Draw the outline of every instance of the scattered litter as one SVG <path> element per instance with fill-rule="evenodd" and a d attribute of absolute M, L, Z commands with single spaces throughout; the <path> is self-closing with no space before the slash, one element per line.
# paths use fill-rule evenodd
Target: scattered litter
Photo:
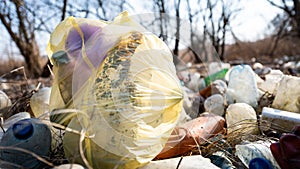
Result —
<path fill-rule="evenodd" d="M 223 117 L 210 113 L 202 113 L 201 116 L 190 121 L 175 129 L 166 144 L 163 150 L 158 154 L 156 158 L 161 159 L 169 158 L 175 156 L 182 155 L 195 148 L 199 147 L 199 145 L 205 144 L 208 140 L 210 138 L 220 134 L 224 133 L 224 127 L 225 121 Z"/>
<path fill-rule="evenodd" d="M 27 79 L 23 66 L 1 76 L 0 99 L 1 130 L 0 135 L 0 168 L 55 168 L 59 169 L 72 168 L 126 168 L 130 169 L 217 168 L 239 169 L 244 168 L 254 169 L 263 168 L 299 168 L 300 154 L 299 144 L 300 140 L 300 61 L 287 56 L 274 60 L 273 66 L 254 59 L 246 63 L 242 60 L 231 62 L 186 63 L 180 62 L 177 66 L 172 63 L 173 56 L 166 44 L 133 20 L 125 11 L 111 21 L 104 21 L 70 17 L 59 24 L 51 36 L 47 52 L 53 65 L 53 79 Z"/>

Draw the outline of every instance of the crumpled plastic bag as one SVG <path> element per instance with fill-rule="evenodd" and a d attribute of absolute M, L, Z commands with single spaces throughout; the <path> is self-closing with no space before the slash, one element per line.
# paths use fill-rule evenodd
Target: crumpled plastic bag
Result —
<path fill-rule="evenodd" d="M 53 84 L 50 102 L 50 110 L 70 108 L 79 111 L 71 114 L 51 114 L 51 121 L 66 125 L 71 129 L 84 133 L 86 138 L 80 145 L 80 135 L 72 132 L 67 131 L 64 137 L 64 149 L 66 155 L 70 160 L 84 164 L 85 159 L 92 168 L 136 168 L 152 160 L 163 148 L 179 118 L 182 107 L 183 93 L 177 77 L 172 55 L 167 46 L 156 36 L 141 26 L 130 17 L 127 12 L 123 12 L 112 21 L 108 22 L 70 17 L 59 24 L 51 35 L 48 47 L 48 55 L 54 65 L 55 80 Z"/>
<path fill-rule="evenodd" d="M 280 137 L 279 142 L 273 143 L 270 146 L 271 152 L 281 168 L 284 169 L 299 168 L 300 162 L 300 143 L 299 145 L 300 139 L 300 125 L 296 126 L 295 125 L 291 133 L 286 133 Z"/>

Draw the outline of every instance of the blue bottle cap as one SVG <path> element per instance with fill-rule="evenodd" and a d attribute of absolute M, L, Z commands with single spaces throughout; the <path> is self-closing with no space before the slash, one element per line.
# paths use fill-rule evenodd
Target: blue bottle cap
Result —
<path fill-rule="evenodd" d="M 14 136 L 18 139 L 23 140 L 25 140 L 32 136 L 33 132 L 33 126 L 30 120 L 26 119 L 22 120 L 21 120 L 15 123 L 12 128 Z"/>
<path fill-rule="evenodd" d="M 270 161 L 264 158 L 258 157 L 253 159 L 252 159 L 249 164 L 249 169 L 272 169 L 273 167 L 271 165 Z"/>

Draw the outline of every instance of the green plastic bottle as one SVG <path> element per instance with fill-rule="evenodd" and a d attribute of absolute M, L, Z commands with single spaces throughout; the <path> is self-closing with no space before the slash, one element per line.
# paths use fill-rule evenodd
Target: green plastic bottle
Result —
<path fill-rule="evenodd" d="M 206 86 L 208 86 L 214 81 L 218 79 L 223 79 L 228 71 L 228 68 L 225 68 L 213 74 L 208 76 L 204 79 L 205 81 Z"/>

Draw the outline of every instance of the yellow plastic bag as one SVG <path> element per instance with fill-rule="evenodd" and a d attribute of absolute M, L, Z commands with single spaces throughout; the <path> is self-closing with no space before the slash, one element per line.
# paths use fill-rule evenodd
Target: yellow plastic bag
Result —
<path fill-rule="evenodd" d="M 81 49 L 90 38 L 92 38 L 92 35 L 98 31 L 107 24 L 104 21 L 88 19 L 70 17 L 58 25 L 53 33 L 51 34 L 47 49 L 47 53 L 51 62 L 54 66 L 53 67 L 53 72 L 55 76 L 54 82 L 53 82 L 49 108 L 51 112 L 52 111 L 57 109 L 74 108 L 72 96 L 72 82 L 75 64 L 81 59 Z M 51 121 L 55 122 L 60 124 L 67 125 L 70 120 L 73 116 L 71 112 L 66 114 L 54 115 L 50 116 Z M 84 83 L 88 77 L 88 75 L 86 76 L 80 77 L 81 82 Z M 95 57 L 97 54 L 95 51 Z"/>
<path fill-rule="evenodd" d="M 66 132 L 64 139 L 65 154 L 72 160 L 82 163 L 87 160 L 89 165 L 95 168 L 136 168 L 152 160 L 163 148 L 178 120 L 181 111 L 183 96 L 179 81 L 176 75 L 175 67 L 172 60 L 172 55 L 167 46 L 156 36 L 131 19 L 127 12 L 123 12 L 111 22 L 101 22 L 100 28 L 89 37 L 85 37 L 85 31 L 79 26 L 83 23 L 90 24 L 90 19 L 79 23 L 73 18 L 68 18 L 58 26 L 52 34 L 49 46 L 49 57 L 61 58 L 59 51 L 65 52 L 68 57 L 74 59 L 72 67 L 72 76 L 71 80 L 72 86 L 72 94 L 68 88 L 66 97 L 61 92 L 57 91 L 62 99 L 69 98 L 71 107 L 82 112 L 71 116 L 62 118 L 58 115 L 52 120 L 66 125 L 70 128 L 79 131 L 84 131 L 86 137 L 80 146 L 79 135 L 71 132 Z M 66 42 L 73 26 L 79 32 L 81 45 L 75 46 L 72 52 L 65 50 Z M 55 41 L 57 45 L 52 45 L 52 37 L 59 37 L 61 33 L 68 36 Z M 65 72 L 55 71 L 55 77 L 59 76 Z M 66 23 L 71 23 L 70 27 L 65 29 Z M 55 59 L 62 63 L 65 59 Z M 66 123 L 63 119 L 72 119 Z M 49 107 L 54 110 L 60 107 Z M 51 105 L 60 105 L 56 103 Z"/>

